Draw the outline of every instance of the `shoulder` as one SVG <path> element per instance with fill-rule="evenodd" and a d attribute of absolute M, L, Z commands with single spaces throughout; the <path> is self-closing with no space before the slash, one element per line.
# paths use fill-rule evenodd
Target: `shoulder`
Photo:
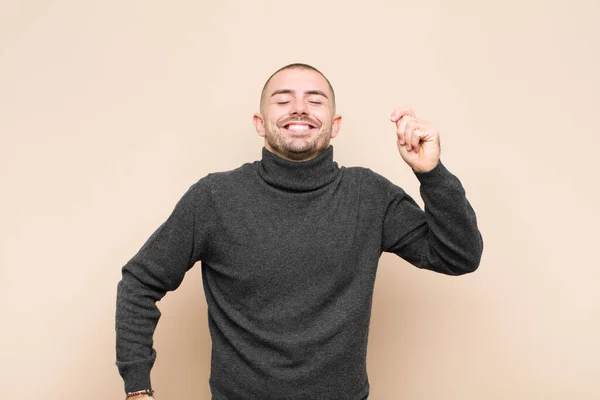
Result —
<path fill-rule="evenodd" d="M 380 174 L 368 168 L 362 167 L 345 167 L 346 175 L 349 179 L 355 180 L 359 183 L 361 188 L 374 192 L 380 192 L 387 193 L 390 189 L 399 187 L 395 185 L 389 180 Z"/>
<path fill-rule="evenodd" d="M 256 162 L 250 162 L 244 164 L 237 168 L 226 171 L 213 172 L 201 178 L 191 186 L 190 191 L 191 191 L 198 195 L 213 195 L 217 193 L 229 192 L 233 190 L 238 191 L 248 185 L 250 185 L 253 180 Z"/>
<path fill-rule="evenodd" d="M 211 183 L 216 184 L 220 184 L 238 180 L 248 176 L 254 170 L 256 162 L 250 162 L 244 164 L 237 168 L 230 170 L 210 173 L 206 177 Z"/>
<path fill-rule="evenodd" d="M 183 195 L 179 201 L 177 207 L 186 210 L 192 210 L 192 209 L 208 211 L 213 209 L 212 207 L 219 203 L 220 200 L 240 191 L 240 182 L 249 181 L 249 173 L 252 169 L 252 163 L 247 163 L 235 169 L 227 171 L 209 173 L 192 184 Z"/>

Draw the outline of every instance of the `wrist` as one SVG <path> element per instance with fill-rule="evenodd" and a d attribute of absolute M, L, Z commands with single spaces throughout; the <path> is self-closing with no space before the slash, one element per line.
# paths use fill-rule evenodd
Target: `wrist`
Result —
<path fill-rule="evenodd" d="M 132 392 L 128 392 L 126 395 L 126 400 L 139 400 L 153 398 L 154 390 L 152 389 L 143 389 L 145 390 L 141 390 Z"/>
<path fill-rule="evenodd" d="M 418 166 L 413 167 L 411 166 L 412 169 L 415 173 L 420 174 L 426 174 L 434 170 L 439 166 L 440 162 L 439 158 L 435 163 L 436 164 L 431 163 L 433 164 L 417 167 Z"/>

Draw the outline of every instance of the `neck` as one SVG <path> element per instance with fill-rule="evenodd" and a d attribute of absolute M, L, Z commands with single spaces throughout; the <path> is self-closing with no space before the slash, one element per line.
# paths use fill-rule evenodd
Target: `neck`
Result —
<path fill-rule="evenodd" d="M 267 144 L 265 144 L 265 149 L 271 153 L 283 159 L 293 162 L 301 162 L 308 161 L 316 157 L 320 154 L 327 149 L 322 150 L 317 153 L 282 153 L 277 151 Z"/>
<path fill-rule="evenodd" d="M 263 148 L 262 159 L 257 165 L 257 169 L 259 174 L 263 180 L 272 186 L 285 190 L 298 192 L 316 190 L 332 182 L 338 175 L 340 169 L 337 164 L 333 160 L 333 147 L 329 146 L 328 148 L 310 159 L 300 161 L 288 159 L 268 150 L 267 148 Z"/>

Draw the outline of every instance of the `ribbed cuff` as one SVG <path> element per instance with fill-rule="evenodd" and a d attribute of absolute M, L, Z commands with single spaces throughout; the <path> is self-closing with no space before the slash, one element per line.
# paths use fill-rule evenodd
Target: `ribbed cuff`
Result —
<path fill-rule="evenodd" d="M 126 393 L 138 391 L 140 390 L 151 389 L 150 368 L 147 368 L 143 365 L 138 363 L 130 365 L 125 365 L 121 364 L 119 367 L 119 371 L 124 381 L 125 391 Z"/>
<path fill-rule="evenodd" d="M 440 180 L 446 180 L 448 177 L 453 176 L 448 170 L 442 163 L 440 159 L 437 164 L 432 170 L 425 172 L 418 172 L 413 170 L 418 180 L 423 184 L 434 183 Z"/>

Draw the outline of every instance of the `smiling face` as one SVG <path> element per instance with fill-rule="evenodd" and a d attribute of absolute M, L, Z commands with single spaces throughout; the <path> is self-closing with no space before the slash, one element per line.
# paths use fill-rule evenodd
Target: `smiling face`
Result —
<path fill-rule="evenodd" d="M 254 115 L 253 121 L 258 134 L 265 138 L 265 148 L 283 158 L 294 161 L 304 161 L 315 157 L 324 150 L 328 148 L 330 140 L 338 134 L 341 124 L 341 116 L 335 114 L 335 106 L 332 91 L 326 79 L 318 72 L 308 68 L 296 68 L 284 69 L 276 73 L 269 81 L 263 93 L 261 104 L 261 113 Z"/>

